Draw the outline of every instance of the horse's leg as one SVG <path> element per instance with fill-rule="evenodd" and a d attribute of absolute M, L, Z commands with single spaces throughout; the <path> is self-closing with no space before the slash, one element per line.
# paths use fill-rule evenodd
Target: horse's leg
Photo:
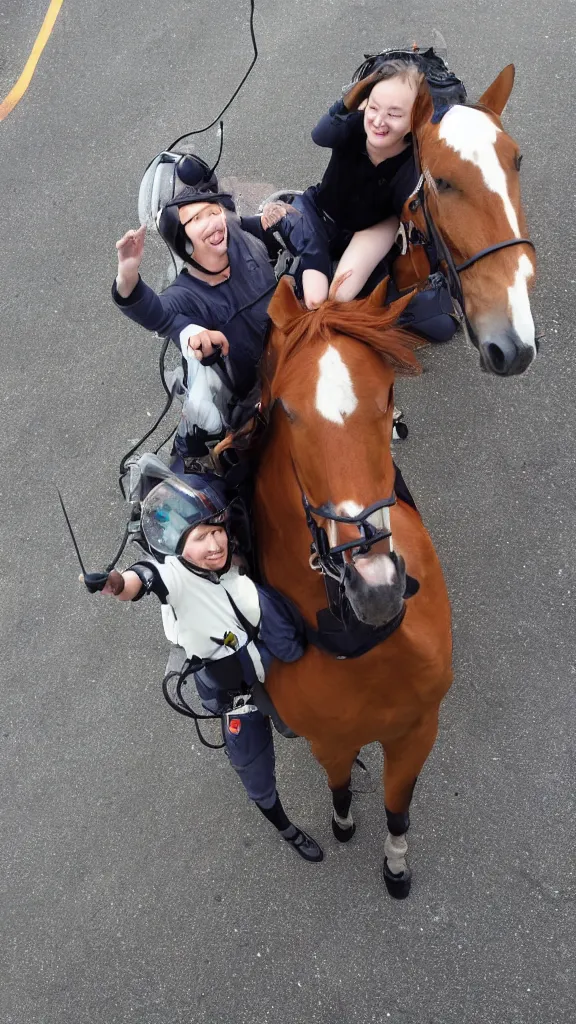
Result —
<path fill-rule="evenodd" d="M 388 832 L 384 846 L 384 878 L 389 894 L 398 899 L 405 898 L 409 893 L 411 881 L 411 871 L 406 862 L 407 845 L 406 836 L 410 823 L 409 808 L 417 778 L 434 744 L 438 726 L 438 709 L 419 721 L 419 725 L 399 739 L 383 744 L 385 754 L 384 777 L 385 804 Z"/>
<path fill-rule="evenodd" d="M 327 747 L 321 742 L 311 742 L 312 752 L 326 772 L 332 795 L 333 808 L 332 823 L 333 834 L 339 842 L 348 842 L 354 834 L 356 827 L 350 810 L 352 798 L 352 793 L 350 788 L 352 764 L 358 754 L 357 750 L 349 751 L 336 750 Z"/>

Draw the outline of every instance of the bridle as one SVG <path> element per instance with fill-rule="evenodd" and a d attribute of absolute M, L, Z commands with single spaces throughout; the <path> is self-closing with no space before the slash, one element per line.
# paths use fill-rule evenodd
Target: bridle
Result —
<path fill-rule="evenodd" d="M 347 564 L 343 552 L 355 549 L 362 555 L 368 553 L 373 545 L 391 537 L 391 531 L 379 529 L 368 522 L 370 516 L 384 508 L 389 508 L 396 504 L 396 497 L 394 493 L 389 497 L 376 502 L 365 508 L 356 516 L 350 517 L 338 515 L 331 510 L 331 506 L 326 504 L 316 507 L 311 505 L 305 493 L 301 488 L 302 501 L 308 527 L 312 537 L 310 565 L 313 569 L 320 571 L 324 575 L 339 580 L 343 580 Z M 342 523 L 357 527 L 360 533 L 360 538 L 330 547 L 326 530 L 317 523 L 315 517 L 337 523 Z"/>
<path fill-rule="evenodd" d="M 446 276 L 448 288 L 456 316 L 465 327 L 472 342 L 478 347 L 476 336 L 466 314 L 465 302 L 460 274 L 489 255 L 515 245 L 528 245 L 535 250 L 535 244 L 528 238 L 515 238 L 496 243 L 479 251 L 458 265 L 454 261 L 447 245 L 435 223 L 430 212 L 425 189 L 426 181 L 426 174 L 422 172 L 408 205 L 410 212 L 415 212 L 421 208 L 426 224 L 428 239 L 434 251 L 430 260 L 431 267 L 435 269 L 443 262 L 446 268 Z M 414 153 L 417 169 L 421 171 L 420 159 L 416 143 Z"/>
<path fill-rule="evenodd" d="M 349 625 L 352 617 L 345 593 L 345 582 L 349 566 L 344 553 L 353 549 L 363 555 L 368 553 L 373 545 L 392 536 L 391 531 L 376 528 L 367 520 L 378 510 L 391 507 L 396 504 L 396 493 L 363 509 L 355 516 L 349 517 L 338 515 L 326 504 L 316 507 L 311 505 L 296 475 L 301 492 L 302 502 L 311 539 L 310 567 L 314 570 L 320 572 L 323 578 L 329 608 L 333 615 L 345 625 Z M 336 523 L 342 523 L 357 527 L 360 533 L 359 539 L 331 546 L 325 528 L 317 524 L 316 517 Z M 391 550 L 390 556 L 394 562 L 396 555 Z"/>
<path fill-rule="evenodd" d="M 306 521 L 311 537 L 309 567 L 322 575 L 326 594 L 328 610 L 346 631 L 372 629 L 359 621 L 351 607 L 346 594 L 346 582 L 352 565 L 345 557 L 345 552 L 353 550 L 362 555 L 368 554 L 374 545 L 393 536 L 391 530 L 377 528 L 367 520 L 380 510 L 393 507 L 398 502 L 394 489 L 391 495 L 367 506 L 353 516 L 338 515 L 330 503 L 314 506 L 310 501 L 303 486 L 295 463 L 292 456 L 292 469 L 299 489 Z M 316 519 L 357 527 L 360 536 L 354 540 L 331 546 L 326 530 Z M 405 611 L 405 603 L 398 612 L 389 622 L 378 628 L 379 642 L 387 637 L 401 624 Z M 406 590 L 403 597 L 409 597 L 418 590 L 419 583 L 411 577 L 406 576 Z M 398 566 L 398 558 L 391 545 L 387 556 Z M 277 403 L 283 408 L 282 403 L 276 399 L 273 404 Z"/>

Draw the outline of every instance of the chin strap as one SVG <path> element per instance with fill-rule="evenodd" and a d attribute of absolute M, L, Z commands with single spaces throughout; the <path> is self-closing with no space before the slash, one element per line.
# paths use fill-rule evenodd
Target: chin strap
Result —
<path fill-rule="evenodd" d="M 229 261 L 225 267 L 220 270 L 214 271 L 208 269 L 204 267 L 191 257 L 186 261 L 197 270 L 208 275 L 213 276 L 218 276 L 226 271 L 230 266 Z"/>
<path fill-rule="evenodd" d="M 232 545 L 228 529 L 225 530 L 228 538 L 228 556 L 225 564 L 220 570 L 214 570 L 204 569 L 185 559 L 181 553 L 177 557 L 181 564 L 189 571 L 201 578 L 204 578 L 215 584 L 219 583 L 220 577 L 227 572 L 230 568 L 233 555 Z"/>

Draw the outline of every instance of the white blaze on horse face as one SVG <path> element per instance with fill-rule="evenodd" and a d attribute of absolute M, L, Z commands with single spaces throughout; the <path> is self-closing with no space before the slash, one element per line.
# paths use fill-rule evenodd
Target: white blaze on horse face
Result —
<path fill-rule="evenodd" d="M 535 348 L 535 329 L 528 294 L 528 282 L 534 274 L 534 269 L 532 263 L 526 254 L 521 254 L 514 282 L 508 289 L 509 308 L 512 323 L 518 335 L 524 343 L 530 345 Z"/>
<path fill-rule="evenodd" d="M 362 506 L 351 500 L 346 500 L 339 503 L 336 507 L 336 514 L 342 516 L 353 518 L 361 514 L 363 510 Z"/>
<path fill-rule="evenodd" d="M 386 531 L 390 531 L 390 511 L 388 507 L 383 507 L 372 513 L 368 518 L 368 523 L 379 530 Z M 357 517 L 363 512 L 363 507 L 351 500 L 346 500 L 339 503 L 336 507 L 336 514 L 352 518 Z"/>
<path fill-rule="evenodd" d="M 346 417 L 351 415 L 355 410 L 358 404 L 349 371 L 336 348 L 329 344 L 319 361 L 319 375 L 316 388 L 316 398 L 315 403 L 317 411 L 326 419 L 338 425 L 343 425 Z"/>
<path fill-rule="evenodd" d="M 520 237 L 518 218 L 509 196 L 505 172 L 499 160 L 496 148 L 496 140 L 500 130 L 486 113 L 476 109 L 457 105 L 448 110 L 442 119 L 438 136 L 463 159 L 471 162 L 480 169 L 487 188 L 500 195 L 514 236 Z"/>
<path fill-rule="evenodd" d="M 438 136 L 463 159 L 471 162 L 480 169 L 486 186 L 501 197 L 513 237 L 521 237 L 517 214 L 510 200 L 505 172 L 499 160 L 496 148 L 496 140 L 500 130 L 487 114 L 473 108 L 454 106 L 443 117 Z M 535 350 L 535 332 L 528 294 L 528 282 L 534 273 L 533 264 L 524 253 L 519 256 L 517 269 L 513 283 L 508 289 L 509 314 L 516 333 L 523 343 Z"/>
<path fill-rule="evenodd" d="M 396 577 L 396 569 L 394 563 L 387 555 L 379 554 L 369 554 L 356 560 L 355 564 L 357 570 L 367 583 L 374 585 L 392 584 Z M 391 530 L 390 521 L 390 509 L 386 507 L 377 510 L 369 516 L 367 522 L 376 529 L 387 533 Z M 351 518 L 358 517 L 363 511 L 362 506 L 351 500 L 346 500 L 339 503 L 335 509 L 337 515 L 345 516 Z M 337 533 L 337 523 L 331 520 L 328 524 L 328 532 L 331 546 L 335 546 L 338 542 Z M 392 535 L 389 539 L 389 552 L 393 551 Z"/>

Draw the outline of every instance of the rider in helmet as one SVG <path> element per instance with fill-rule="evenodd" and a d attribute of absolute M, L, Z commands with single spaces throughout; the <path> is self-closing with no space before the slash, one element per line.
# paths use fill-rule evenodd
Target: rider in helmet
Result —
<path fill-rule="evenodd" d="M 210 475 L 179 477 L 172 473 L 150 490 L 141 505 L 141 529 L 151 556 L 138 561 L 124 572 L 111 571 L 102 591 L 124 601 L 137 601 L 147 594 L 155 593 L 161 603 L 166 638 L 183 649 L 194 673 L 195 685 L 206 710 L 223 716 L 223 734 L 229 757 L 250 798 L 290 845 L 307 861 L 320 861 L 324 855 L 316 842 L 288 819 L 276 790 L 274 746 L 269 718 L 261 713 L 252 702 L 251 689 L 262 682 L 273 657 L 292 662 L 302 655 L 305 643 L 298 615 L 276 590 L 256 586 L 234 561 L 228 502 L 220 480 Z"/>
<path fill-rule="evenodd" d="M 261 217 L 238 217 L 232 196 L 220 190 L 216 176 L 201 159 L 188 154 L 177 161 L 161 160 L 174 154 L 161 154 L 148 170 L 142 183 L 147 185 L 147 211 L 139 215 L 155 223 L 160 234 L 184 266 L 176 278 L 159 296 L 140 277 L 139 270 L 143 255 L 146 224 L 128 232 L 117 242 L 118 270 L 112 291 L 114 301 L 126 316 L 147 329 L 171 338 L 186 356 L 192 353 L 198 361 L 224 359 L 226 371 L 217 378 L 212 370 L 202 392 L 205 374 L 196 382 L 200 370 L 193 359 L 188 360 L 188 388 L 194 383 L 205 409 L 199 431 L 178 447 L 181 455 L 197 456 L 206 454 L 205 438 L 220 436 L 226 424 L 226 400 L 232 395 L 233 399 L 245 399 L 253 387 L 268 325 L 267 308 L 276 284 L 273 264 L 280 248 L 270 232 L 264 229 Z M 221 388 L 224 379 L 225 399 L 216 415 L 211 405 L 214 390 Z M 166 170 L 171 176 L 167 197 L 165 184 Z"/>

